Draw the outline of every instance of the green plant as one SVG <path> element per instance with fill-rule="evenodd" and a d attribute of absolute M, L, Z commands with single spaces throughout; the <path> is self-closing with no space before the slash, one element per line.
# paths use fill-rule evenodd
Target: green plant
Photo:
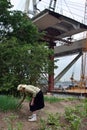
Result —
<path fill-rule="evenodd" d="M 0 110 L 5 111 L 11 110 L 15 110 L 17 106 L 18 102 L 18 99 L 12 96 L 8 96 L 2 95 L 0 97 Z"/>
<path fill-rule="evenodd" d="M 46 128 L 46 121 L 44 119 L 40 119 L 40 129 L 38 130 L 45 130 Z"/>
<path fill-rule="evenodd" d="M 16 118 L 17 120 L 17 116 L 16 116 L 12 114 L 13 115 L 8 116 L 10 117 L 5 118 L 5 122 L 6 120 L 8 130 L 22 130 L 22 123 L 20 122 L 16 123 L 14 122 Z"/>
<path fill-rule="evenodd" d="M 81 124 L 81 118 L 79 116 L 73 115 L 71 116 L 73 117 L 71 121 L 70 120 L 72 130 L 79 130 L 80 122 Z"/>
<path fill-rule="evenodd" d="M 81 117 L 81 118 L 86 117 L 87 114 L 85 110 L 85 104 L 80 104 L 82 105 L 77 105 L 75 108 L 75 113 Z"/>
<path fill-rule="evenodd" d="M 65 119 L 67 119 L 67 120 L 70 124 L 71 129 L 74 130 L 72 129 L 79 130 L 79 127 L 81 123 L 81 119 L 80 116 L 76 115 L 77 113 L 76 114 L 77 110 L 78 109 L 72 108 L 68 107 L 70 108 L 66 108 L 65 111 Z"/>
<path fill-rule="evenodd" d="M 59 125 L 59 114 L 57 112 L 56 114 L 50 113 L 48 116 L 47 123 L 53 125 Z M 56 123 L 56 121 L 57 121 L 57 122 Z"/>
<path fill-rule="evenodd" d="M 59 116 L 60 118 L 59 113 L 53 114 L 54 113 L 50 113 L 49 115 L 48 113 L 48 116 L 47 120 L 40 119 L 40 129 L 38 130 L 61 130 L 60 122 L 59 121 Z"/>
<path fill-rule="evenodd" d="M 49 96 L 44 96 L 44 100 L 49 102 L 52 103 L 59 102 L 63 100 L 65 99 L 63 98 L 59 98 L 54 96 L 48 97 Z"/>
<path fill-rule="evenodd" d="M 47 101 L 51 103 L 53 103 L 63 101 L 72 101 L 78 99 L 75 97 L 70 97 L 62 98 L 64 97 L 61 98 L 57 96 L 49 96 L 45 95 L 44 97 L 45 101 Z"/>
<path fill-rule="evenodd" d="M 85 116 L 87 116 L 87 99 L 85 99 L 84 101 L 84 105 L 83 108 L 84 106 Z"/>

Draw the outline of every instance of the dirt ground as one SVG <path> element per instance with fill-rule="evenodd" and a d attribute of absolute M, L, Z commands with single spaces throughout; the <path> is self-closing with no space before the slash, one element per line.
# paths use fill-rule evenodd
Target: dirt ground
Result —
<path fill-rule="evenodd" d="M 4 120 L 7 118 L 12 115 L 12 114 L 16 116 L 16 119 L 13 119 L 13 124 L 15 124 L 21 122 L 23 126 L 22 125 L 23 130 L 38 130 L 40 119 L 40 118 L 45 119 L 47 118 L 47 113 L 54 113 L 54 114 L 58 112 L 59 113 L 63 114 L 64 112 L 65 107 L 70 106 L 68 107 L 72 106 L 76 106 L 75 105 L 80 103 L 80 100 L 76 100 L 74 101 L 63 101 L 55 103 L 51 103 L 45 102 L 45 106 L 44 109 L 43 109 L 39 111 L 38 112 L 38 117 L 37 115 L 38 120 L 35 122 L 28 122 L 28 117 L 30 113 L 29 112 L 28 102 L 25 101 L 23 104 L 22 108 L 18 111 L 14 112 L 0 112 L 0 130 L 8 130 L 7 122 Z"/>

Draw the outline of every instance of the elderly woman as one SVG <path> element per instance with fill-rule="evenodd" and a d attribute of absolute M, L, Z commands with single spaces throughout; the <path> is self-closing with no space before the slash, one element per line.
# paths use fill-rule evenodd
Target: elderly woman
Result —
<path fill-rule="evenodd" d="M 44 108 L 44 99 L 42 91 L 37 87 L 36 87 L 32 85 L 20 84 L 19 86 L 18 84 L 17 90 L 26 94 L 27 93 L 32 94 L 32 96 L 31 100 L 29 104 L 30 110 L 32 113 L 31 117 L 30 115 L 28 121 L 36 121 L 37 120 L 36 111 L 41 109 Z"/>

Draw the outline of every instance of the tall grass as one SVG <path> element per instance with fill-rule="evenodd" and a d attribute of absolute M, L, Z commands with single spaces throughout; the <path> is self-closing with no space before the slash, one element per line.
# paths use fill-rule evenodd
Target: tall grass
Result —
<path fill-rule="evenodd" d="M 19 100 L 19 99 L 12 96 L 0 95 L 0 110 L 4 111 L 15 110 L 17 107 Z M 69 98 L 71 99 L 67 98 L 61 98 L 53 96 L 49 96 L 51 97 L 45 95 L 44 98 L 44 100 L 50 103 L 61 102 L 59 101 L 68 100 L 75 100 L 75 98 Z M 30 101 L 30 97 L 25 98 L 29 101 Z"/>
<path fill-rule="evenodd" d="M 13 97 L 14 96 L 10 96 L 0 95 L 0 110 L 3 111 L 15 110 L 17 106 L 18 102 L 18 99 Z"/>
<path fill-rule="evenodd" d="M 44 95 L 44 100 L 50 103 L 53 103 L 63 101 L 72 101 L 78 99 L 77 97 L 62 97 L 54 96 L 50 96 Z"/>
<path fill-rule="evenodd" d="M 49 96 L 44 96 L 44 100 L 50 103 L 61 102 L 59 101 L 66 100 L 64 98 L 60 98 L 53 96 L 47 97 Z"/>

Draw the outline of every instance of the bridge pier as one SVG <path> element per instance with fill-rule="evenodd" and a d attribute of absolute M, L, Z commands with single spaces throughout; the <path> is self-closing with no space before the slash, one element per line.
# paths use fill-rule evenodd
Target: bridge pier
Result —
<path fill-rule="evenodd" d="M 51 74 L 49 74 L 48 79 L 48 91 L 50 91 L 54 90 L 54 55 L 52 55 L 51 57 L 50 55 L 50 59 L 52 62 L 52 66 L 53 68 Z M 53 49 L 54 51 L 54 45 L 55 47 L 56 43 L 52 41 L 50 41 L 49 44 L 49 49 Z"/>

